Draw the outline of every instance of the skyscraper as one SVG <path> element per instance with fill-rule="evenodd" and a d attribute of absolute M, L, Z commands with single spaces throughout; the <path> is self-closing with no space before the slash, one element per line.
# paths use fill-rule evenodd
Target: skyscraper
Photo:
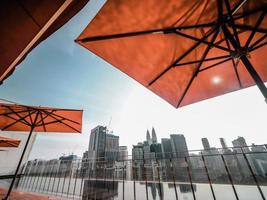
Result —
<path fill-rule="evenodd" d="M 187 146 L 185 138 L 183 134 L 171 134 L 170 136 L 172 151 L 174 154 L 174 156 L 179 157 L 184 157 L 189 155 Z"/>
<path fill-rule="evenodd" d="M 157 138 L 156 133 L 154 127 L 152 127 L 152 142 L 153 144 L 157 143 Z"/>
<path fill-rule="evenodd" d="M 207 138 L 203 138 L 201 139 L 204 150 L 210 150 L 211 148 L 209 142 Z"/>
<path fill-rule="evenodd" d="M 223 149 L 228 149 L 228 147 L 224 138 L 219 138 L 220 140 L 221 145 Z"/>
<path fill-rule="evenodd" d="M 244 137 L 242 137 L 238 136 L 238 138 L 232 141 L 233 147 L 237 148 L 235 150 L 239 153 L 243 152 L 241 151 L 242 150 L 238 148 L 242 147 L 242 149 L 245 153 L 248 152 L 249 152 L 249 147 L 248 149 L 247 144 Z"/>
<path fill-rule="evenodd" d="M 163 138 L 161 139 L 162 149 L 163 155 L 165 159 L 171 158 L 172 154 L 172 151 L 171 140 L 167 138 Z"/>
<path fill-rule="evenodd" d="M 150 135 L 149 130 L 147 130 L 146 135 L 146 141 L 150 141 L 151 139 Z"/>
<path fill-rule="evenodd" d="M 171 134 L 170 137 L 172 150 L 175 161 L 174 163 L 173 161 L 174 169 L 174 175 L 176 179 L 180 181 L 184 181 L 188 180 L 187 171 L 187 170 L 186 166 L 190 164 L 187 160 L 187 158 L 185 158 L 189 156 L 189 154 L 186 142 L 184 135 L 180 134 Z"/>
<path fill-rule="evenodd" d="M 107 165 L 112 165 L 112 162 L 118 158 L 119 144 L 119 136 L 116 136 L 112 134 L 108 134 L 107 128 L 102 126 L 98 126 L 91 130 L 91 132 L 88 151 L 88 157 L 90 161 L 89 165 L 89 169 L 93 171 L 93 175 L 98 175 L 96 176 L 102 175 L 101 166 L 97 167 L 96 166 L 101 164 L 102 163 L 98 161 L 108 161 L 110 162 L 106 162 L 107 167 L 109 166 Z"/>

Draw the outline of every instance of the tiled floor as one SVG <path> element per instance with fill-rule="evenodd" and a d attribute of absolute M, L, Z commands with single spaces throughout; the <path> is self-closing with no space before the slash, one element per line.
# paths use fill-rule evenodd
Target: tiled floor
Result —
<path fill-rule="evenodd" d="M 60 198 L 53 197 L 49 196 L 39 195 L 31 193 L 29 193 L 18 191 L 13 191 L 11 195 L 10 200 L 31 200 L 35 199 L 40 200 L 60 200 Z M 4 189 L 0 188 L 0 200 L 4 197 L 7 191 Z"/>

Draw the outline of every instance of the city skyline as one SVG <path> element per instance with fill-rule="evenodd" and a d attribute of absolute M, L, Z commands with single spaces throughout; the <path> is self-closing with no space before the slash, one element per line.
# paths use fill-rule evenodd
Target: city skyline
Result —
<path fill-rule="evenodd" d="M 98 125 L 92 129 L 90 133 L 90 137 L 88 139 L 88 148 L 83 150 L 83 152 L 80 156 L 73 153 L 69 154 L 61 154 L 61 156 L 52 158 L 52 159 L 56 159 L 62 157 L 67 157 L 73 155 L 80 158 L 87 159 L 104 158 L 108 155 L 102 154 L 106 152 L 105 148 L 107 148 L 109 152 L 119 152 L 120 148 L 128 152 L 131 148 L 135 146 L 137 147 L 141 145 L 147 145 L 160 144 L 160 147 L 164 154 L 164 152 L 170 153 L 185 152 L 204 151 L 218 149 L 226 149 L 243 147 L 244 151 L 248 152 L 245 147 L 255 147 L 265 145 L 267 144 L 257 144 L 253 143 L 251 144 L 247 144 L 246 140 L 243 136 L 239 136 L 231 141 L 231 145 L 228 145 L 228 141 L 223 138 L 218 138 L 218 141 L 220 141 L 221 146 L 212 146 L 209 141 L 207 137 L 201 138 L 202 148 L 196 149 L 188 149 L 186 138 L 183 134 L 169 134 L 170 138 L 165 137 L 157 139 L 157 134 L 153 125 L 151 129 L 151 135 L 153 132 L 153 137 L 151 137 L 149 129 L 147 129 L 144 135 L 146 136 L 144 140 L 140 142 L 140 140 L 137 144 L 133 144 L 129 147 L 124 145 L 119 145 L 119 136 L 115 135 L 113 131 L 109 131 L 106 126 Z M 179 137 L 183 140 L 181 144 L 185 146 L 180 148 L 179 144 L 174 144 L 170 141 L 180 140 Z M 96 141 L 100 142 L 97 147 L 93 147 Z M 115 139 L 115 144 L 109 142 Z M 129 156 L 133 156 L 133 154 L 127 154 L 127 158 Z M 36 159 L 41 159 L 39 158 L 31 158 L 31 160 Z M 107 147 L 103 144 L 110 145 Z M 100 144 L 100 152 L 98 149 Z M 173 146 L 177 146 L 176 150 Z M 164 151 L 164 148 L 169 149 Z M 96 148 L 97 150 L 92 151 Z M 189 154 L 185 155 L 188 156 Z M 166 143 L 166 145 L 163 144 Z"/>

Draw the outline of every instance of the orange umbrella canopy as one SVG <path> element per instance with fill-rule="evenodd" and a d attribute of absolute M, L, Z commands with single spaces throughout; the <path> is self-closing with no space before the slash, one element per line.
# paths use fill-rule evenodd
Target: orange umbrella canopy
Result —
<path fill-rule="evenodd" d="M 31 131 L 33 124 L 34 126 L 34 132 L 67 132 L 71 133 L 76 132 L 81 133 L 82 125 L 82 110 L 78 110 L 64 109 L 44 107 L 30 106 L 20 105 L 14 104 L 10 104 L 0 103 L 0 129 L 4 131 Z"/>
<path fill-rule="evenodd" d="M 143 1 L 129 0 L 108 0 L 96 16 L 75 41 L 131 77 L 176 107 L 180 107 L 244 88 L 257 84 L 267 99 L 267 91 L 263 84 L 267 79 L 267 63 L 266 56 L 267 48 L 266 44 L 267 22 L 265 15 L 267 6 L 267 0 L 252 1 L 238 0 L 233 1 L 225 0 L 212 1 L 208 0 L 198 0 L 194 1 L 182 0 L 170 0 L 166 1 L 150 0 Z M 254 66 L 253 79 L 251 74 L 253 69 L 249 68 L 248 63 Z"/>
<path fill-rule="evenodd" d="M 0 147 L 18 147 L 20 143 L 20 140 L 11 138 L 5 137 L 0 136 Z"/>
<path fill-rule="evenodd" d="M 0 3 L 0 54 L 0 84 L 12 73 L 16 65 L 20 63 L 31 50 L 43 40 L 49 36 L 63 25 L 83 7 L 89 0 L 53 0 L 51 3 L 51 0 L 1 0 Z"/>

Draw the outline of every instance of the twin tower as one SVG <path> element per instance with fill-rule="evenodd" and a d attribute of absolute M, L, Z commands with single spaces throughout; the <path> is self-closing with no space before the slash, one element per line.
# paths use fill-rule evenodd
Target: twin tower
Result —
<path fill-rule="evenodd" d="M 152 127 L 152 138 L 151 138 L 149 130 L 147 130 L 146 137 L 147 142 L 148 140 L 148 143 L 152 144 L 156 144 L 157 142 L 157 138 L 156 133 L 154 127 Z"/>

